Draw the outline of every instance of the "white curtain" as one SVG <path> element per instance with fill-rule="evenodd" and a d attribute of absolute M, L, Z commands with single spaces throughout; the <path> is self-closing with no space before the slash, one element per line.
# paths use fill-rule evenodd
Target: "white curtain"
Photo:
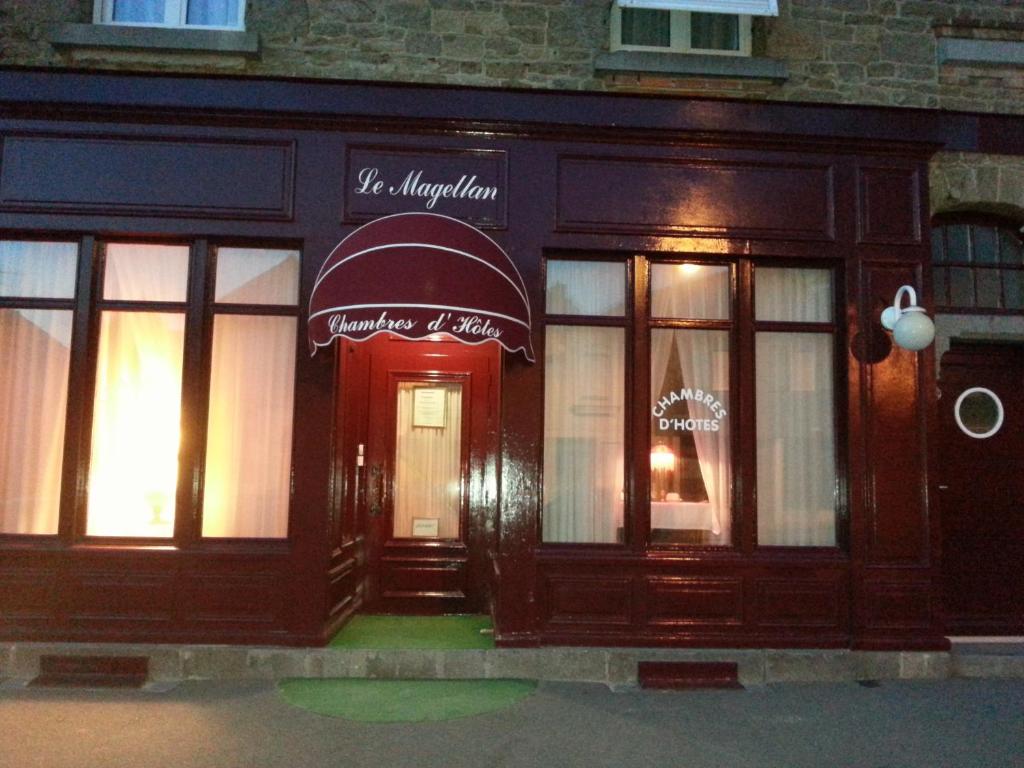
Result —
<path fill-rule="evenodd" d="M 834 418 L 833 341 L 831 333 L 785 332 L 758 332 L 755 343 L 756 389 L 758 542 L 763 545 L 830 546 L 835 545 L 835 495 L 836 491 Z M 828 322 L 831 318 L 831 274 L 825 270 L 757 269 L 755 299 L 757 319 L 797 322 Z"/>
<path fill-rule="evenodd" d="M 543 541 L 555 542 L 610 543 L 620 540 L 624 455 L 624 329 L 578 326 L 549 326 L 546 333 L 545 373 L 544 486 Z"/>
<path fill-rule="evenodd" d="M 113 21 L 122 22 L 164 24 L 165 0 L 114 0 L 112 17 Z"/>
<path fill-rule="evenodd" d="M 0 309 L 0 533 L 23 534 L 56 534 L 58 525 L 72 323 L 71 310 Z M 0 241 L 0 297 L 71 298 L 74 292 L 78 247 L 72 243 L 59 243 Z"/>
<path fill-rule="evenodd" d="M 675 343 L 686 387 L 712 395 L 726 410 L 726 417 L 719 419 L 720 431 L 694 430 L 693 435 L 702 477 L 712 512 L 712 543 L 727 544 L 731 539 L 731 505 L 732 487 L 730 442 L 729 365 L 729 335 L 727 331 L 677 330 L 669 332 L 651 332 L 651 405 L 667 393 L 660 392 L 671 354 L 671 345 Z M 721 319 L 729 317 L 728 268 L 691 265 L 657 265 L 652 274 L 652 317 L 697 319 Z M 691 402 L 690 411 L 693 418 L 705 418 L 699 413 L 702 407 Z"/>
<path fill-rule="evenodd" d="M 217 315 L 214 323 L 205 472 L 202 535 L 206 537 L 280 538 L 287 537 L 294 395 L 294 368 L 297 322 L 295 317 Z"/>
<path fill-rule="evenodd" d="M 438 521 L 437 538 L 454 539 L 459 537 L 462 490 L 462 386 L 458 384 L 426 384 L 403 382 L 398 387 L 394 496 L 393 531 L 396 538 L 412 537 L 414 532 L 413 517 Z M 444 389 L 444 427 L 415 426 L 414 416 L 415 389 L 425 386 Z"/>
<path fill-rule="evenodd" d="M 239 16 L 239 0 L 188 0 L 187 17 L 187 24 L 194 25 L 232 27 L 238 26 Z"/>
<path fill-rule="evenodd" d="M 91 536 L 170 537 L 173 533 L 177 487 L 181 391 L 185 320 L 183 312 L 104 311 L 101 316 L 100 341 L 97 355 L 86 533 Z M 107 246 L 103 296 L 108 299 L 139 300 L 183 300 L 186 293 L 188 249 L 178 246 L 112 244 Z"/>

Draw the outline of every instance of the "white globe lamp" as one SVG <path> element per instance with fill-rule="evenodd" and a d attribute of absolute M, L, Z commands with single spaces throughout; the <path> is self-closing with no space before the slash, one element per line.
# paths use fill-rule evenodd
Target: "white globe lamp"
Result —
<path fill-rule="evenodd" d="M 881 319 L 882 326 L 893 332 L 893 340 L 899 346 L 911 351 L 918 351 L 924 349 L 934 340 L 935 330 L 932 320 L 928 317 L 923 308 L 918 306 L 916 293 L 912 286 L 906 285 L 898 289 L 893 305 L 882 312 Z M 909 302 L 908 307 L 901 307 L 902 297 L 908 294 Z"/>

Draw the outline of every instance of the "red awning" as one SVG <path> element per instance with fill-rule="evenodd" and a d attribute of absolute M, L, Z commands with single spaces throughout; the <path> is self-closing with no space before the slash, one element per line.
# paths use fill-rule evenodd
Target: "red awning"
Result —
<path fill-rule="evenodd" d="M 403 213 L 377 219 L 357 229 L 336 246 L 320 270 L 310 300 L 308 335 L 312 353 L 338 336 L 359 341 L 386 332 L 414 340 L 441 333 L 471 345 L 494 341 L 510 352 L 521 352 L 533 363 L 530 308 L 524 283 L 508 255 L 485 233 L 457 219 L 430 213 Z"/>

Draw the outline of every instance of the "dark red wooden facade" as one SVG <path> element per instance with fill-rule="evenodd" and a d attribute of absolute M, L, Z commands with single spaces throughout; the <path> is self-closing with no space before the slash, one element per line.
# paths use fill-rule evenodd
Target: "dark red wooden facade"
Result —
<path fill-rule="evenodd" d="M 297 247 L 302 253 L 300 307 L 306 306 L 319 269 L 337 243 L 364 221 L 404 209 L 355 197 L 351 173 L 366 155 L 401 168 L 405 157 L 439 165 L 462 162 L 500 189 L 500 203 L 450 211 L 482 229 L 509 253 L 530 292 L 538 363 L 494 350 L 492 406 L 478 470 L 496 493 L 471 502 L 482 533 L 471 541 L 475 552 L 442 551 L 448 569 L 471 568 L 496 619 L 498 643 L 933 648 L 943 645 L 938 586 L 938 539 L 927 438 L 934 421 L 934 366 L 930 351 L 918 354 L 894 348 L 877 320 L 901 284 L 928 287 L 927 160 L 938 147 L 1010 150 L 1000 119 L 892 110 L 591 95 L 217 78 L 193 78 L 0 70 L 0 236 L 79 238 L 86 254 L 104 237 Z M 840 280 L 839 357 L 846 382 L 839 387 L 840 545 L 834 548 L 757 548 L 750 484 L 737 477 L 734 547 L 650 547 L 643 512 L 635 509 L 626 545 L 561 545 L 540 543 L 543 372 L 543 258 L 582 253 L 712 258 L 834 265 Z M 60 535 L 0 537 L 0 639 L 319 644 L 364 605 L 369 522 L 359 510 L 354 468 L 362 421 L 352 395 L 371 387 L 373 374 L 353 361 L 366 353 L 341 344 L 310 357 L 301 343 L 297 359 L 293 485 L 287 541 L 204 541 L 188 518 L 179 521 L 173 545 L 97 540 L 81 536 L 83 438 L 73 370 Z M 455 592 L 463 574 L 452 573 L 440 592 Z M 637 397 L 634 417 L 646 424 L 646 400 Z M 417 552 L 391 552 L 413 562 L 413 591 Z"/>

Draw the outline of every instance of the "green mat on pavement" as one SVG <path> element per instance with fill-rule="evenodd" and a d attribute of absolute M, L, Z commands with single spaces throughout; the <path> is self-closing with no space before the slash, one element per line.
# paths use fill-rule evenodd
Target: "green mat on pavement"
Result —
<path fill-rule="evenodd" d="M 292 679 L 279 682 L 279 690 L 289 704 L 323 715 L 363 722 L 415 722 L 448 720 L 502 710 L 532 694 L 536 688 L 536 682 L 516 680 L 380 680 L 358 679 Z"/>
<path fill-rule="evenodd" d="M 330 642 L 329 647 L 347 649 L 420 649 L 435 650 L 490 649 L 495 647 L 492 633 L 481 634 L 482 629 L 492 629 L 490 617 L 479 615 L 428 616 L 405 616 L 357 615 Z"/>

